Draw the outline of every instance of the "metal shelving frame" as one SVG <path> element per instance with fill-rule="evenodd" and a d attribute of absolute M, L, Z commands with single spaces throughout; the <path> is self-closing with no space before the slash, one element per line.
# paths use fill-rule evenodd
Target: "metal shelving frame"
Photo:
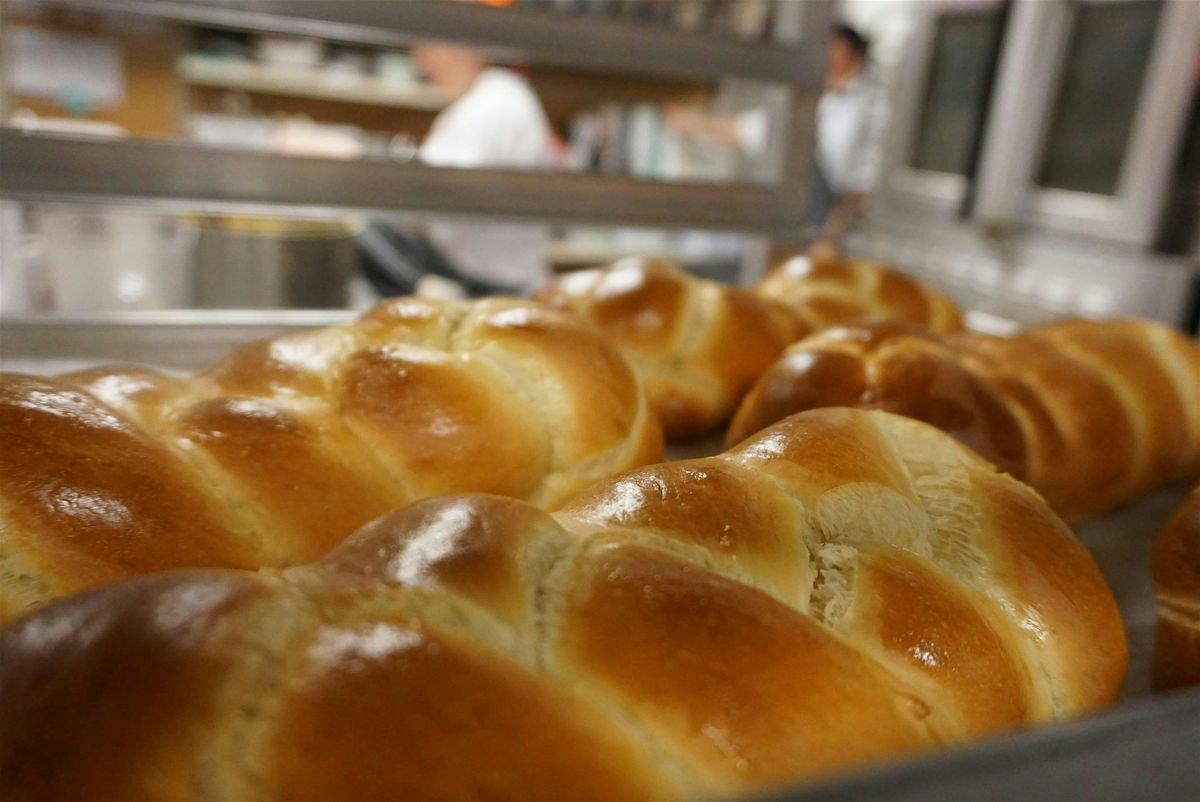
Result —
<path fill-rule="evenodd" d="M 551 221 L 730 230 L 783 238 L 794 235 L 804 207 L 815 111 L 832 0 L 807 0 L 802 6 L 796 43 L 751 43 L 648 26 L 626 20 L 449 2 L 347 2 L 312 0 L 6 0 L 10 7 L 55 8 L 244 30 L 319 36 L 326 40 L 380 46 L 404 46 L 420 39 L 451 39 L 484 46 L 493 58 L 618 73 L 709 79 L 730 75 L 788 84 L 793 96 L 787 156 L 781 180 L 773 185 L 653 182 L 614 176 L 433 168 L 421 164 L 285 157 L 259 153 L 215 150 L 178 142 L 69 139 L 0 131 L 0 197 L 30 201 L 133 203 L 152 208 L 310 215 L 340 211 L 429 212 Z"/>
<path fill-rule="evenodd" d="M 429 212 L 565 222 L 721 229 L 782 235 L 795 223 L 796 207 L 781 201 L 778 191 L 745 185 L 726 186 L 643 181 L 619 176 L 593 176 L 561 173 L 447 169 L 412 163 L 298 157 L 209 148 L 168 140 L 100 140 L 25 134 L 0 130 L 0 197 L 29 201 L 128 203 L 165 211 L 320 216 L 340 212 Z"/>
<path fill-rule="evenodd" d="M 699 79 L 738 76 L 818 88 L 823 70 L 824 46 L 833 5 L 827 0 L 804 0 L 799 41 L 785 45 L 768 42 L 744 42 L 729 37 L 689 33 L 618 18 L 557 13 L 519 7 L 501 8 L 442 0 L 395 2 L 388 0 L 112 0 L 6 0 L 12 6 L 49 7 L 156 18 L 195 25 L 260 32 L 311 36 L 329 41 L 385 47 L 406 47 L 420 40 L 450 40 L 481 46 L 497 61 L 514 60 L 612 73 Z"/>

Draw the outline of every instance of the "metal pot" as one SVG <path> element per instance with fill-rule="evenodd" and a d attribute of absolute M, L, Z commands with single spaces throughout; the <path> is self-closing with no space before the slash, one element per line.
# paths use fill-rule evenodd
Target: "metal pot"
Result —
<path fill-rule="evenodd" d="M 195 304 L 201 308 L 334 308 L 347 306 L 349 286 L 357 267 L 354 226 L 344 222 L 322 222 L 249 217 L 205 218 L 201 223 L 196 255 L 196 281 Z"/>

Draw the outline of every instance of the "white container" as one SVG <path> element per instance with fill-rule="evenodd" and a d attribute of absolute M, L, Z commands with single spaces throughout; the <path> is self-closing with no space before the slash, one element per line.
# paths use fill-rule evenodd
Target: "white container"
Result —
<path fill-rule="evenodd" d="M 376 74 L 381 81 L 390 85 L 403 86 L 414 85 L 421 82 L 421 74 L 419 70 L 407 54 L 396 52 L 380 52 L 376 59 Z"/>
<path fill-rule="evenodd" d="M 272 137 L 276 124 L 271 118 L 218 114 L 195 114 L 188 117 L 186 127 L 189 137 L 197 143 L 212 147 L 245 149 L 263 151 L 271 150 Z"/>
<path fill-rule="evenodd" d="M 284 66 L 315 68 L 320 64 L 324 55 L 324 44 L 321 40 L 298 37 L 266 35 L 260 35 L 255 42 L 255 56 L 263 63 Z"/>
<path fill-rule="evenodd" d="M 198 230 L 194 222 L 182 217 L 150 214 L 124 210 L 51 205 L 40 207 L 36 215 L 36 229 L 40 237 L 54 311 L 76 313 L 141 309 L 165 309 L 190 307 L 193 294 L 192 266 Z"/>
<path fill-rule="evenodd" d="M 275 125 L 270 137 L 270 150 L 284 155 L 352 159 L 362 158 L 367 149 L 366 136 L 362 130 L 354 126 L 317 123 L 304 118 L 289 118 Z"/>

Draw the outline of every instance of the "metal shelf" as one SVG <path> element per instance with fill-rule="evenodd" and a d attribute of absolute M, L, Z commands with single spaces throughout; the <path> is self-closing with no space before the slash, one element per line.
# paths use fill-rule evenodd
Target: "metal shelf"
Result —
<path fill-rule="evenodd" d="M 590 15 L 576 16 L 454 2 L 342 2 L 335 0 L 74 0 L 9 0 L 9 4 L 56 8 L 244 30 L 316 36 L 328 40 L 389 47 L 403 46 L 419 39 L 450 39 L 486 46 L 493 57 L 617 73 L 712 79 L 731 75 L 786 82 L 794 90 L 784 176 L 776 186 L 649 182 L 625 177 L 489 170 L 458 170 L 379 161 L 353 162 L 207 149 L 179 142 L 86 140 L 26 135 L 0 129 L 0 196 L 19 200 L 130 203 L 164 210 L 323 216 L 351 211 L 469 214 L 515 219 L 738 231 L 786 238 L 794 236 L 803 211 L 823 44 L 832 10 L 830 0 L 808 0 L 803 4 L 802 40 L 794 46 L 744 42 L 691 34 Z"/>
<path fill-rule="evenodd" d="M 26 0 L 31 5 L 62 7 L 112 14 L 130 14 L 214 27 L 313 36 L 333 41 L 399 48 L 421 39 L 444 39 L 485 46 L 493 58 L 617 73 L 710 80 L 732 75 L 786 83 L 811 90 L 818 90 L 823 69 L 823 42 L 833 6 L 828 0 L 805 0 L 801 29 L 807 39 L 793 45 L 741 41 L 708 35 L 693 34 L 594 15 L 568 15 L 521 8 L 495 8 L 472 3 L 444 2 L 350 2 L 346 0 L 35 0 Z"/>
<path fill-rule="evenodd" d="M 193 85 L 267 94 L 433 111 L 446 106 L 445 97 L 434 87 L 423 83 L 399 84 L 367 76 L 331 74 L 315 68 L 303 70 L 191 54 L 180 58 L 175 71 L 186 83 Z"/>
<path fill-rule="evenodd" d="M 212 149 L 169 140 L 102 140 L 19 133 L 0 129 L 0 196 L 18 200 L 123 203 L 168 210 L 217 213 L 322 216 L 344 212 L 424 212 L 484 215 L 497 218 L 728 230 L 783 235 L 793 229 L 802 209 L 803 197 L 789 190 L 751 185 L 708 185 L 641 181 L 632 178 L 561 173 L 445 169 L 415 163 L 294 157 L 247 151 Z"/>

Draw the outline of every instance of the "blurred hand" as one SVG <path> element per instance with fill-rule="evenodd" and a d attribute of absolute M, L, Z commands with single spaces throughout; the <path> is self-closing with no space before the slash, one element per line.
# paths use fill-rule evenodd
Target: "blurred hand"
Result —
<path fill-rule="evenodd" d="M 664 120 L 667 126 L 677 132 L 687 135 L 694 135 L 698 129 L 701 116 L 695 109 L 686 105 L 674 102 L 669 102 L 664 105 Z"/>
<path fill-rule="evenodd" d="M 814 262 L 826 262 L 836 260 L 840 255 L 838 248 L 834 242 L 828 239 L 821 239 L 816 242 L 809 248 L 808 253 L 809 258 Z"/>
<path fill-rule="evenodd" d="M 664 108 L 664 120 L 668 128 L 683 136 L 727 147 L 738 146 L 737 117 L 727 115 L 710 115 L 692 106 L 675 103 L 665 103 Z"/>

